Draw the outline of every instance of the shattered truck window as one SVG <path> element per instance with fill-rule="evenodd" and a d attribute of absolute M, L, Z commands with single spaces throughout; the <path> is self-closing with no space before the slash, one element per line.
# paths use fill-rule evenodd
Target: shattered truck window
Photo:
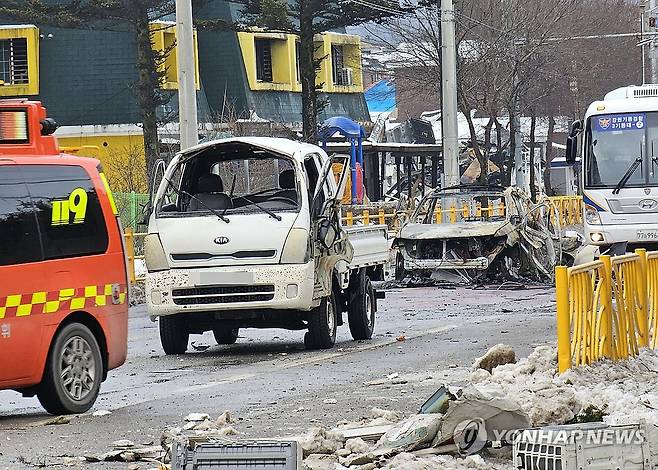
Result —
<path fill-rule="evenodd" d="M 421 202 L 414 215 L 413 219 L 416 223 L 433 224 L 484 221 L 496 221 L 506 219 L 505 196 L 499 192 L 464 192 L 458 193 L 434 194 L 427 197 Z"/>
<path fill-rule="evenodd" d="M 160 217 L 177 217 L 212 213 L 218 211 L 224 214 L 254 212 L 281 211 L 299 211 L 299 198 L 295 168 L 290 160 L 268 155 L 263 157 L 219 159 L 211 155 L 201 158 L 188 160 L 173 171 L 164 195 L 158 203 L 158 213 Z"/>

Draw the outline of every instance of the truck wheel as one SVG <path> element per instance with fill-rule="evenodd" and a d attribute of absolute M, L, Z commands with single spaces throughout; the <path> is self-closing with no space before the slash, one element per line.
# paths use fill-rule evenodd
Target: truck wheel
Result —
<path fill-rule="evenodd" d="M 218 345 L 227 345 L 234 344 L 237 340 L 239 333 L 239 328 L 234 328 L 218 327 L 213 329 L 213 334 Z"/>
<path fill-rule="evenodd" d="M 92 407 L 98 395 L 104 371 L 100 348 L 96 339 L 90 330 L 85 326 L 79 323 L 69 323 L 56 336 L 50 350 L 45 368 L 43 379 L 37 390 L 37 397 L 46 411 L 52 414 L 61 414 L 84 413 Z"/>
<path fill-rule="evenodd" d="M 374 331 L 376 305 L 375 292 L 369 277 L 361 275 L 357 286 L 355 286 L 356 291 L 354 296 L 348 307 L 348 321 L 351 334 L 354 340 L 364 340 L 371 339 Z"/>
<path fill-rule="evenodd" d="M 187 349 L 189 338 L 189 332 L 184 318 L 180 315 L 170 315 L 168 316 L 163 316 L 159 318 L 159 327 L 161 343 L 165 354 L 172 355 L 184 354 Z"/>
<path fill-rule="evenodd" d="M 337 321 L 337 307 L 335 297 L 332 292 L 329 297 L 322 300 L 320 306 L 310 311 L 308 317 L 308 326 L 309 330 L 305 337 L 305 344 L 308 349 L 328 349 L 333 347 L 336 341 Z"/>

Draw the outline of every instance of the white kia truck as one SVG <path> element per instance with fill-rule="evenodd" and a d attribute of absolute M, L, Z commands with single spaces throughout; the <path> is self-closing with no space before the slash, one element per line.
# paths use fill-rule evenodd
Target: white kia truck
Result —
<path fill-rule="evenodd" d="M 387 226 L 366 226 L 342 227 L 340 217 L 340 202 L 349 169 L 349 156 L 329 157 L 320 147 L 285 139 L 252 137 L 225 139 L 201 144 L 176 155 L 163 173 L 150 207 L 148 234 L 143 244 L 148 273 L 146 277 L 146 300 L 150 317 L 159 321 L 161 343 L 166 354 L 181 354 L 186 351 L 190 335 L 212 331 L 218 344 L 235 343 L 240 328 L 281 328 L 307 331 L 303 340 L 308 348 L 330 348 L 335 344 L 337 327 L 347 322 L 354 339 L 370 339 L 373 333 L 378 296 L 371 281 L 382 280 L 389 257 Z M 343 169 L 335 175 L 334 168 Z"/>
<path fill-rule="evenodd" d="M 644 85 L 619 88 L 607 94 L 603 100 L 592 103 L 585 114 L 584 121 L 576 121 L 572 126 L 567 145 L 567 161 L 575 164 L 577 149 L 579 145 L 582 153 L 581 181 L 583 190 L 585 235 L 588 243 L 602 247 L 601 252 L 614 245 L 646 246 L 658 244 L 658 85 Z"/>

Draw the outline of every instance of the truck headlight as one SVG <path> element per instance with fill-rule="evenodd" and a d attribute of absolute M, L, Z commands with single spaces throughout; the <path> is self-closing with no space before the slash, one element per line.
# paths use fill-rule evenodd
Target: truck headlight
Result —
<path fill-rule="evenodd" d="M 585 218 L 587 223 L 593 225 L 601 225 L 601 221 L 599 213 L 592 205 L 585 204 Z"/>
<path fill-rule="evenodd" d="M 299 228 L 292 228 L 289 233 L 284 246 L 281 258 L 281 264 L 302 264 L 308 262 L 310 258 L 309 235 L 307 230 Z"/>
<path fill-rule="evenodd" d="M 145 236 L 144 243 L 144 257 L 147 269 L 150 272 L 161 271 L 169 269 L 168 261 L 158 234 L 149 234 Z"/>

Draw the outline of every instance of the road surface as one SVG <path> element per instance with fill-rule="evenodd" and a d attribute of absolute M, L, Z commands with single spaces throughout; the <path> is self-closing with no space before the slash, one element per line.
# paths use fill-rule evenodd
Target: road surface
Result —
<path fill-rule="evenodd" d="M 518 290 L 427 287 L 389 290 L 378 311 L 375 337 L 370 341 L 352 342 L 347 326 L 339 329 L 338 343 L 334 349 L 323 351 L 304 351 L 303 333 L 278 330 L 241 330 L 238 342 L 230 346 L 216 346 L 211 333 L 191 336 L 193 346 L 185 356 L 165 356 L 160 348 L 157 325 L 149 320 L 143 307 L 131 308 L 129 328 L 129 356 L 126 364 L 110 374 L 93 409 L 63 425 L 44 425 L 49 418 L 34 399 L 25 399 L 13 391 L 0 391 L 0 469 L 32 468 L 61 461 L 58 457 L 108 452 L 114 440 L 129 439 L 139 444 L 159 443 L 162 429 L 179 425 L 189 412 L 203 412 L 215 417 L 227 410 L 240 419 L 235 428 L 248 437 L 270 437 L 297 434 L 314 425 L 334 426 L 340 420 L 357 420 L 375 406 L 411 414 L 436 390 L 436 380 L 399 381 L 396 385 L 373 386 L 365 384 L 391 374 L 424 376 L 457 366 L 467 366 L 492 345 L 503 342 L 514 347 L 518 355 L 524 356 L 537 345 L 555 342 L 554 290 L 541 287 Z M 126 463 L 86 464 L 83 468 L 126 469 Z M 95 410 L 108 410 L 112 413 L 98 418 L 92 415 Z M 327 398 L 336 399 L 335 405 L 322 403 Z"/>

